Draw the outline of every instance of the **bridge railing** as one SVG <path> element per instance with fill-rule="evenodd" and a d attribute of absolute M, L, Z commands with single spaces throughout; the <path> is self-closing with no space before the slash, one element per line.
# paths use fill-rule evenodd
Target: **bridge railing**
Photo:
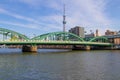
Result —
<path fill-rule="evenodd" d="M 50 43 L 79 43 L 88 44 L 92 43 L 96 44 L 100 43 L 98 44 L 107 44 L 109 43 L 101 42 L 95 42 L 83 41 L 84 42 L 78 41 L 63 41 L 61 40 L 57 41 L 59 40 L 54 41 L 50 40 L 3 40 L 5 41 L 1 40 L 0 41 L 1 42 L 42 42 L 40 43 L 44 42 L 45 44 L 45 42 Z"/>
<path fill-rule="evenodd" d="M 0 42 L 79 42 L 84 43 L 84 42 L 88 42 L 90 41 L 81 41 L 83 42 L 80 41 L 69 41 L 57 40 L 0 40 Z M 105 43 L 107 42 L 89 42 L 91 43 Z"/>

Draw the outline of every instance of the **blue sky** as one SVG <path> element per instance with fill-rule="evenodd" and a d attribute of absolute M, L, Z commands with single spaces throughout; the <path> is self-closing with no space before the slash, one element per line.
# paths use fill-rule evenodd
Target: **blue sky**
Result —
<path fill-rule="evenodd" d="M 120 28 L 120 1 L 118 0 L 0 0 L 0 27 L 10 29 L 26 35 L 30 37 L 31 37 L 34 35 L 38 35 L 51 32 L 61 31 L 63 30 L 62 25 L 63 6 L 64 2 L 66 5 L 66 13 L 67 19 L 66 17 L 67 22 L 66 26 L 66 30 L 68 30 L 73 27 L 76 26 L 86 27 L 85 28 L 85 29 L 89 34 L 90 30 L 96 31 L 94 30 L 99 29 L 100 33 L 103 34 L 105 30 L 109 29 L 114 31 L 118 31 L 120 30 L 119 26 Z"/>

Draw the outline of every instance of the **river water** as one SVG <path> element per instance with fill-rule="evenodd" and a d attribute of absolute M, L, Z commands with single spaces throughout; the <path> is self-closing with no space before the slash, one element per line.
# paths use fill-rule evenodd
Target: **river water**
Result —
<path fill-rule="evenodd" d="M 32 54 L 26 53 L 22 53 L 20 49 L 0 49 L 0 80 L 120 80 L 120 50 L 107 50 L 95 51 L 97 50 L 91 51 L 78 51 L 60 50 L 54 50 L 44 49 L 38 50 L 38 53 L 30 53 Z"/>

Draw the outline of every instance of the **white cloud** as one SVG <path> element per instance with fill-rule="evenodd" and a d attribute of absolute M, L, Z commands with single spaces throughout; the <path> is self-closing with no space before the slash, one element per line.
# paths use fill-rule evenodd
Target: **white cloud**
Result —
<path fill-rule="evenodd" d="M 66 13 L 67 19 L 66 17 L 67 22 L 66 26 L 67 30 L 70 29 L 70 28 L 78 25 L 79 26 L 86 27 L 87 30 L 94 29 L 94 30 L 97 29 L 101 29 L 102 31 L 102 28 L 107 29 L 107 26 L 105 25 L 109 25 L 111 24 L 111 20 L 107 17 L 106 11 L 105 13 L 106 7 L 106 0 L 64 0 L 60 1 L 56 0 L 45 0 L 47 1 L 43 0 L 20 0 L 18 1 L 26 4 L 30 6 L 36 6 L 34 7 L 33 8 L 33 9 L 37 7 L 37 8 L 41 8 L 43 6 L 48 7 L 49 9 L 49 7 L 61 13 L 59 14 L 53 14 L 47 13 L 51 15 L 40 16 L 42 15 L 39 15 L 39 18 L 37 14 L 35 17 L 37 17 L 37 18 L 35 19 L 24 16 L 19 15 L 12 12 L 12 13 L 6 10 L 2 9 L 0 9 L 0 13 L 3 13 L 18 19 L 27 20 L 25 21 L 31 22 L 37 25 L 40 25 L 36 27 L 40 28 L 44 26 L 45 29 L 49 31 L 49 30 L 53 30 L 54 32 L 55 28 L 57 30 L 62 30 L 62 15 L 63 3 L 67 4 L 66 5 Z M 33 26 L 32 24 L 31 27 Z M 98 26 L 101 25 L 103 26 Z"/>
<path fill-rule="evenodd" d="M 60 10 L 60 8 L 61 4 L 59 4 L 63 1 L 59 0 L 18 0 L 18 1 L 26 4 L 32 8 L 37 9 L 42 8 L 40 7 L 45 7 L 54 8 L 58 10 Z"/>
<path fill-rule="evenodd" d="M 48 24 L 42 25 L 42 26 L 38 24 L 34 24 L 30 23 L 26 24 L 17 22 L 3 21 L 0 21 L 1 26 L 4 25 L 12 26 L 25 28 L 29 28 L 33 29 L 38 30 L 42 33 L 44 34 L 44 32 L 48 32 L 47 33 L 51 32 L 55 31 L 53 32 L 60 31 L 61 30 L 61 26 L 59 26 L 52 24 Z M 31 31 L 31 33 L 32 33 L 32 32 Z M 40 34 L 40 33 L 39 32 L 39 34 Z"/>
<path fill-rule="evenodd" d="M 20 2 L 33 6 L 38 6 L 43 3 L 41 1 L 43 0 L 17 0 Z"/>
<path fill-rule="evenodd" d="M 14 22 L 2 21 L 0 21 L 0 24 L 4 24 L 16 26 L 21 27 L 31 28 L 34 29 L 38 29 L 38 25 L 34 24 L 25 24 Z"/>
<path fill-rule="evenodd" d="M 36 20 L 25 16 L 22 16 L 18 14 L 11 12 L 2 8 L 0 8 L 0 13 L 11 16 L 15 18 L 24 20 L 35 23 L 39 24 L 39 21 Z"/>
<path fill-rule="evenodd" d="M 4 9 L 0 8 L 0 13 L 2 13 L 6 12 Z"/>
<path fill-rule="evenodd" d="M 97 0 L 96 1 L 94 0 L 76 0 L 78 1 L 71 0 L 71 3 L 73 3 L 74 8 L 72 8 L 69 12 L 70 15 L 68 15 L 72 18 L 77 20 L 78 22 L 78 19 L 80 23 L 82 21 L 87 23 L 81 23 L 84 24 L 90 23 L 93 24 L 109 24 L 110 22 L 109 18 L 108 20 L 104 11 L 105 9 L 105 5 L 104 6 L 100 4 L 103 4 L 101 3 L 105 4 L 105 2 L 102 0 L 101 1 Z M 78 23 L 77 21 L 76 23 Z M 73 12 L 70 12 L 71 11 Z"/>
<path fill-rule="evenodd" d="M 54 29 L 59 29 L 57 30 L 61 29 L 57 26 L 59 26 L 61 21 L 60 21 L 62 17 L 62 16 L 57 15 L 51 16 L 40 16 L 40 18 L 35 19 L 28 17 L 24 16 L 11 12 L 9 12 L 9 11 L 2 8 L 0 8 L 0 13 L 10 16 L 13 16 L 11 17 L 15 18 L 19 20 L 20 19 L 28 22 L 30 24 L 28 25 L 27 23 L 27 25 L 23 23 L 22 24 L 18 23 L 14 22 L 16 23 L 12 22 L 6 21 L 0 21 L 0 22 L 5 24 L 5 23 L 10 25 L 14 25 L 24 27 L 30 26 L 27 28 L 40 28 L 43 27 L 41 28 L 45 27 L 46 28 L 47 26 L 47 29 L 44 30 L 48 30 L 48 28 L 48 27 Z"/>
<path fill-rule="evenodd" d="M 72 24 L 76 25 L 77 24 L 85 24 L 83 25 L 87 24 L 85 25 L 96 24 L 110 24 L 111 22 L 106 16 L 105 12 L 106 6 L 106 1 L 104 0 L 65 0 L 61 1 L 55 0 L 45 0 L 47 1 L 43 0 L 18 0 L 20 1 L 27 4 L 31 6 L 33 5 L 34 6 L 38 6 L 36 7 L 40 6 L 39 8 L 43 6 L 50 7 L 54 8 L 55 10 L 59 10 L 59 12 L 63 12 L 62 11 L 63 4 L 61 3 L 65 3 L 67 8 L 67 18 L 69 19 L 67 19 L 69 24 L 68 25 Z M 23 20 L 24 17 L 17 15 L 15 15 L 15 17 L 20 18 L 22 18 Z M 35 21 L 35 20 L 25 17 L 25 19 L 31 21 Z M 53 14 L 52 16 L 54 16 Z"/>
<path fill-rule="evenodd" d="M 106 6 L 106 1 L 104 0 L 65 0 L 64 3 L 65 1 L 67 8 L 67 12 L 66 10 L 67 14 L 67 26 L 69 26 L 69 28 L 66 29 L 69 29 L 71 27 L 73 27 L 77 25 L 80 26 L 86 27 L 86 30 L 93 29 L 93 30 L 98 29 L 104 28 L 104 30 L 106 25 L 110 25 L 111 24 L 111 20 L 107 17 L 106 11 L 105 13 L 106 8 L 107 4 Z M 99 25 L 103 25 L 104 26 L 99 26 Z M 101 32 L 103 32 L 102 30 Z"/>

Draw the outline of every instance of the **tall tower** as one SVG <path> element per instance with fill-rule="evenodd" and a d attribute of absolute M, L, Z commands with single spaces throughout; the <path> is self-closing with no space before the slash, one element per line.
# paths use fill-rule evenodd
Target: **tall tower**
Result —
<path fill-rule="evenodd" d="M 65 10 L 66 12 L 65 8 L 65 4 L 64 3 L 63 10 L 63 32 L 65 32 L 65 28 L 66 26 L 65 27 L 66 23 L 66 19 Z"/>

